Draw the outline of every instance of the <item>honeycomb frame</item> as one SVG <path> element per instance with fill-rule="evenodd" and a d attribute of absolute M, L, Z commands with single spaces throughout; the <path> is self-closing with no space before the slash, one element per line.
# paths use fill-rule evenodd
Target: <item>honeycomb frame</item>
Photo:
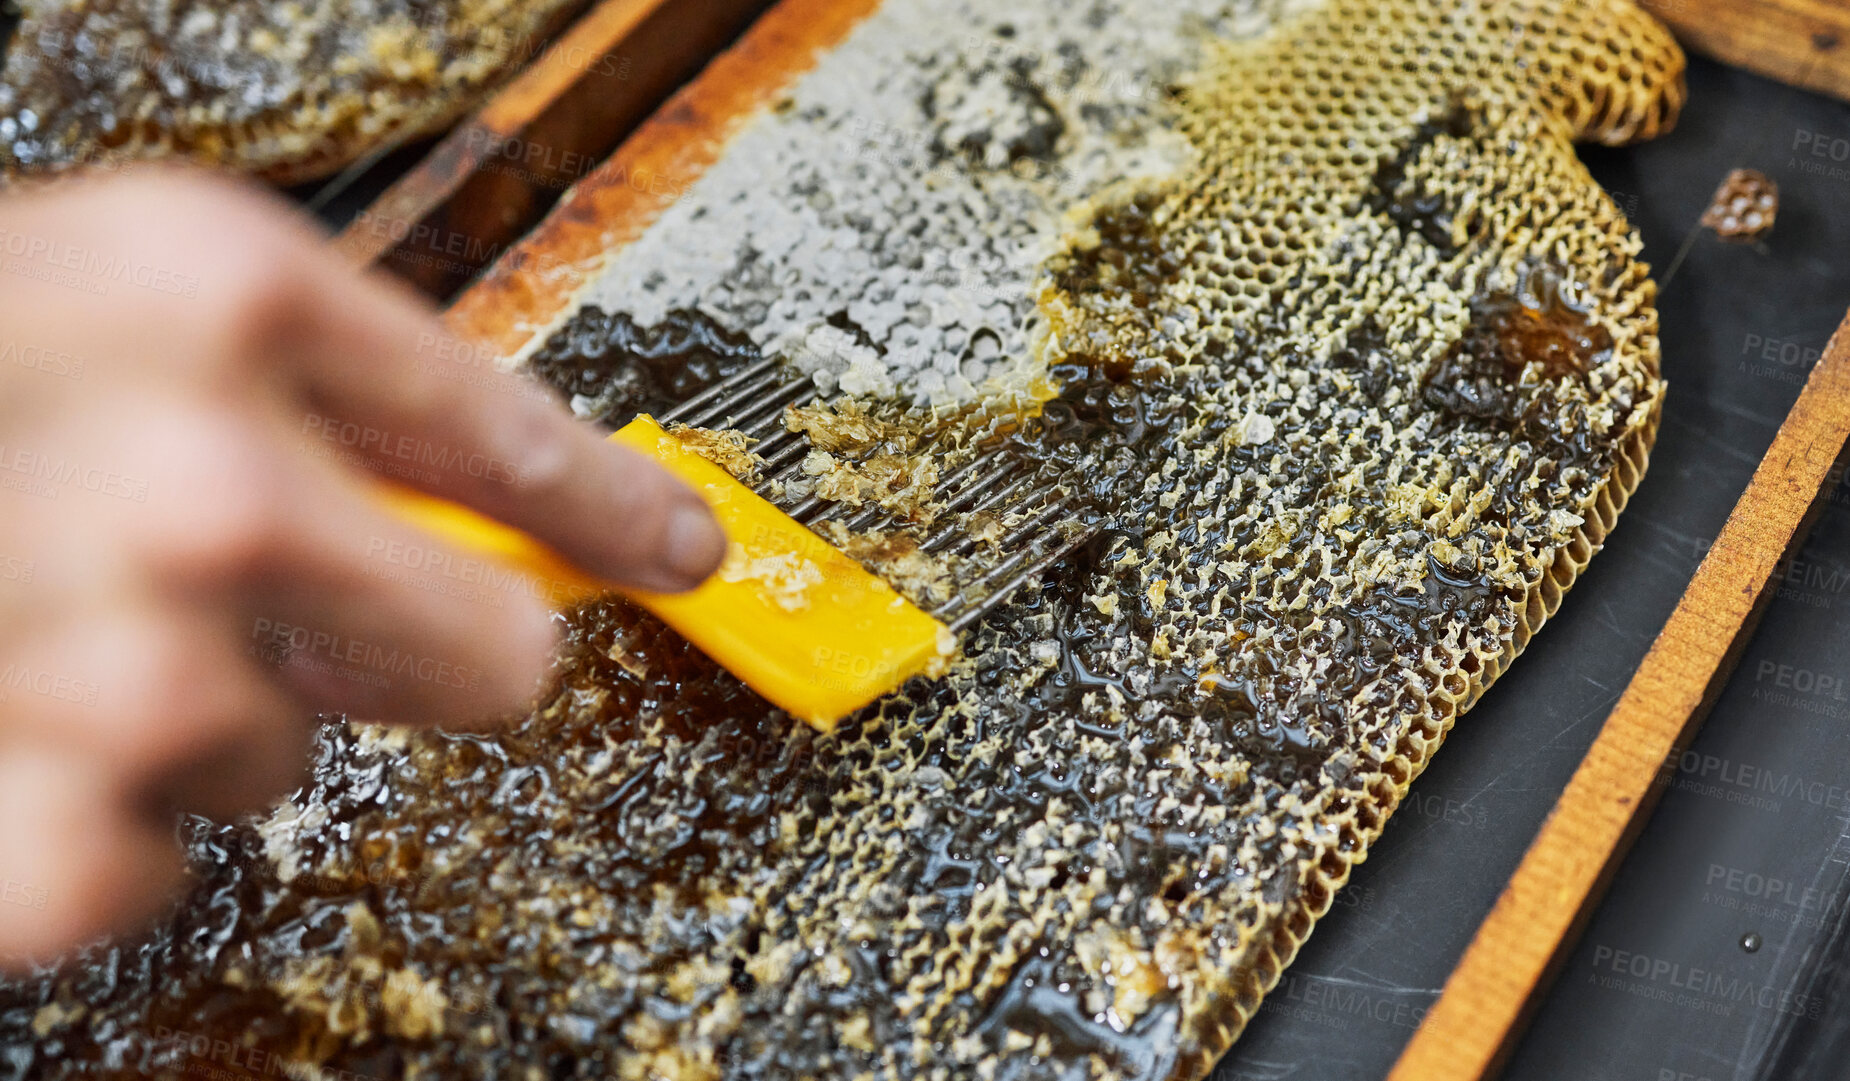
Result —
<path fill-rule="evenodd" d="M 890 831 L 847 836 L 862 809 L 872 824 L 883 809 L 902 817 L 928 805 L 919 793 L 966 781 L 948 768 L 908 769 L 888 788 L 882 766 L 945 730 L 912 723 L 906 712 L 921 704 L 903 697 L 885 706 L 874 724 L 856 723 L 832 743 L 756 718 L 740 722 L 746 735 L 768 741 L 751 749 L 769 765 L 757 776 L 781 816 L 763 831 L 763 845 L 777 852 L 775 873 L 748 881 L 744 893 L 706 892 L 740 868 L 762 870 L 749 853 L 702 853 L 707 869 L 684 881 L 640 858 L 631 870 L 645 884 L 619 889 L 593 872 L 611 846 L 643 850 L 699 819 L 677 810 L 679 796 L 726 795 L 741 783 L 721 768 L 702 772 L 697 757 L 706 724 L 689 728 L 685 717 L 718 715 L 743 708 L 709 680 L 699 683 L 694 701 L 683 702 L 656 689 L 650 666 L 687 659 L 619 606 L 611 605 L 580 622 L 574 683 L 535 718 L 493 741 L 493 754 L 473 744 L 370 730 L 343 730 L 328 739 L 319 786 L 299 803 L 282 808 L 255 832 L 237 828 L 207 835 L 198 851 L 211 891 L 156 942 L 181 952 L 183 984 L 150 1007 L 119 999 L 107 1018 L 170 1017 L 224 991 L 217 952 L 192 953 L 213 902 L 242 889 L 292 919 L 346 924 L 305 968 L 238 970 L 238 988 L 257 978 L 288 1001 L 286 1034 L 318 1062 L 358 1064 L 381 1044 L 430 1073 L 509 1077 L 516 1069 L 539 1070 L 546 1055 L 585 1055 L 575 1062 L 630 1078 L 879 1077 L 883 1078 L 1054 1077 L 1084 1053 L 1035 1058 L 1044 1030 L 1013 1042 L 1014 1022 L 985 1032 L 991 1002 L 1007 998 L 1018 971 L 1035 963 L 1009 924 L 1000 938 L 985 937 L 996 925 L 967 921 L 944 936 L 879 939 L 898 950 L 901 976 L 886 1003 L 871 1010 L 886 1015 L 929 1014 L 925 1023 L 876 1040 L 865 1001 L 845 1007 L 819 1030 L 787 1027 L 792 1011 L 822 1001 L 824 993 L 854 997 L 856 987 L 826 982 L 848 970 L 838 953 L 818 954 L 787 981 L 779 966 L 798 948 L 812 945 L 812 931 L 890 884 L 883 874 L 920 854 L 881 846 L 896 839 Z M 1213 36 L 1231 37 L 1230 52 L 1261 47 L 1310 24 L 1284 20 L 1358 16 L 1360 6 L 1340 1 L 1324 6 L 1231 4 L 1202 0 L 1191 16 L 1213 8 L 1226 18 L 1207 35 L 1163 19 L 1175 11 L 1139 14 L 1142 23 L 1090 28 L 1082 20 L 1087 11 L 1043 11 L 1041 21 L 1013 27 L 1005 55 L 1060 29 L 1097 31 L 1093 69 L 1122 61 L 1131 84 L 1157 90 L 1090 114 L 1074 105 L 1065 175 L 1021 175 L 994 168 L 1021 148 L 1030 160 L 1045 136 L 1045 119 L 1031 97 L 1015 95 L 982 56 L 963 56 L 942 127 L 974 177 L 936 178 L 952 203 L 987 197 L 1014 211 L 1038 244 L 1032 257 L 984 264 L 1014 291 L 995 293 L 1004 312 L 948 307 L 979 321 L 1034 315 L 1014 332 L 982 325 L 999 343 L 979 364 L 946 372 L 925 386 L 918 377 L 929 368 L 910 361 L 901 323 L 881 296 L 849 312 L 849 330 L 824 319 L 842 301 L 832 282 L 877 279 L 847 257 L 830 272 L 804 276 L 803 259 L 793 261 L 796 280 L 762 282 L 750 276 L 754 263 L 723 247 L 706 247 L 704 237 L 771 237 L 802 252 L 819 229 L 781 229 L 762 186 L 768 145 L 787 138 L 796 155 L 823 158 L 830 146 L 805 141 L 804 124 L 828 130 L 830 102 L 870 100 L 870 86 L 854 81 L 891 72 L 859 55 L 863 70 L 828 98 L 818 86 L 842 77 L 832 57 L 781 106 L 740 133 L 715 169 L 633 243 L 609 255 L 598 279 L 589 283 L 541 347 L 568 359 L 575 348 L 609 350 L 607 327 L 580 327 L 577 316 L 597 304 L 636 315 L 628 326 L 658 325 L 661 312 L 689 307 L 728 333 L 756 326 L 754 346 L 818 368 L 840 388 L 878 394 L 887 385 L 919 391 L 920 401 L 944 401 L 987 388 L 1016 386 L 1044 371 L 1050 357 L 1071 356 L 1070 337 L 1137 287 L 1119 283 L 1092 296 L 1061 300 L 1058 272 L 1050 288 L 1043 270 L 1086 255 L 1091 233 L 1118 208 L 1182 182 L 1201 159 L 1189 155 L 1186 121 L 1171 114 L 1166 86 L 1193 71 L 1214 72 L 1238 59 L 1216 51 Z M 1432 670 L 1420 722 L 1397 732 L 1378 758 L 1365 758 L 1336 788 L 1361 794 L 1342 812 L 1317 804 L 1316 858 L 1285 855 L 1259 868 L 1272 878 L 1241 878 L 1212 909 L 1198 908 L 1179 922 L 1228 932 L 1228 946 L 1194 968 L 1181 969 L 1175 998 L 1158 1004 L 1189 1027 L 1171 1033 L 1185 1051 L 1160 1073 L 1118 1062 L 1092 1062 L 1083 1071 L 1096 1078 L 1195 1078 L 1203 1076 L 1243 1029 L 1368 849 L 1460 714 L 1478 699 L 1557 609 L 1588 560 L 1604 543 L 1643 474 L 1662 411 L 1652 286 L 1636 256 L 1636 239 L 1573 157 L 1569 137 L 1618 142 L 1663 130 L 1681 102 L 1680 57 L 1666 44 L 1650 93 L 1628 94 L 1610 80 L 1590 79 L 1569 87 L 1558 114 L 1524 131 L 1560 155 L 1562 190 L 1607 231 L 1585 235 L 1581 250 L 1613 256 L 1621 268 L 1586 306 L 1601 327 L 1623 326 L 1624 366 L 1637 391 L 1624 431 L 1596 483 L 1557 510 L 1581 512 L 1577 524 L 1546 544 L 1547 558 L 1525 566 L 1513 626 L 1477 670 Z M 1462 160 L 1451 141 L 1479 139 L 1469 124 L 1462 135 L 1446 132 L 1446 93 L 1427 95 L 1431 115 L 1396 112 L 1393 145 L 1410 144 L 1378 206 L 1369 203 L 1364 238 L 1404 237 L 1408 251 L 1440 248 L 1463 228 L 1419 209 L 1397 218 L 1400 181 L 1431 176 L 1436 163 Z M 1459 280 L 1435 329 L 1389 342 L 1404 388 L 1421 392 L 1445 367 L 1447 341 L 1468 341 L 1479 317 L 1463 297 L 1499 293 L 1532 254 L 1524 248 L 1485 258 Z M 417 979 L 457 997 L 490 976 L 521 993 L 467 1024 L 529 1033 L 534 1050 L 487 1043 L 476 1058 L 429 1039 L 430 1019 L 384 993 Z M 642 1023 L 642 1011 L 595 1013 L 605 995 L 653 993 L 653 970 L 574 968 L 573 935 L 624 958 L 643 946 L 676 960 L 661 985 L 717 989 L 721 1005 L 704 1004 L 689 1022 Z M 443 899 L 458 891 L 507 903 L 512 938 L 487 941 L 541 946 L 536 954 L 506 947 L 471 955 L 470 945 L 416 938 L 420 919 L 455 915 Z M 934 25 L 930 5 L 893 0 L 836 55 L 854 60 L 857 43 L 925 40 L 913 30 L 958 26 L 955 11 Z M 386 860 L 404 876 L 435 874 L 434 896 L 379 897 L 362 883 L 350 887 L 348 865 L 356 849 L 361 856 Z M 1547 21 L 1580 15 L 1596 19 L 1643 19 L 1633 8 L 1605 0 L 1500 0 L 1489 5 Z M 586 815 L 582 834 L 570 814 L 582 800 L 626 797 L 636 791 L 651 797 L 635 826 Z M 868 165 L 869 191 L 914 166 L 903 146 L 898 153 L 881 150 Z M 1133 906 L 1108 917 L 1141 932 L 1141 906 L 1163 901 L 1164 887 L 1143 882 L 1132 890 Z M 430 841 L 427 826 L 432 807 L 447 820 L 462 810 L 467 832 L 489 839 Z M 270 958 L 286 936 L 251 930 L 237 935 L 234 948 Z M 1047 748 L 1047 732 L 1023 728 L 1009 755 L 1017 763 Z M 552 818 L 506 806 L 496 793 L 508 786 L 517 794 L 544 788 L 544 795 L 515 801 L 540 805 Z M 1363 198 L 1379 157 L 1371 151 L 1355 162 L 1349 175 Z M 631 717 L 638 694 L 645 703 L 672 705 L 677 721 Z M 656 792 L 657 769 L 637 765 L 652 753 L 673 764 L 673 786 Z M 560 1023 L 588 1017 L 611 1017 L 612 1029 L 581 1036 Z M 1337 341 L 1300 351 L 1296 360 L 1321 372 Z M 697 914 L 722 928 L 678 939 L 672 928 Z M 49 981 L 33 991 L 62 1012 L 70 984 Z M 730 954 L 746 926 L 763 931 L 769 946 Z M 54 1035 L 82 1040 L 82 1027 L 60 1011 L 51 1020 Z M 1120 972 L 1142 976 L 1162 969 L 1140 942 L 1135 965 Z M 1511 119 L 1492 102 L 1474 104 L 1494 132 Z M 1279 361 L 1287 375 L 1290 357 L 1264 355 L 1242 345 L 1238 364 Z M 1060 913 L 1058 887 L 1032 898 L 1038 914 Z M 1553 385 L 1524 367 L 1524 402 Z M 997 843 L 1023 858 L 1048 854 L 1007 836 Z M 1000 628 L 1031 628 L 1037 616 L 1005 611 Z M 794 302 L 765 321 L 751 317 L 758 303 L 769 309 L 781 295 Z M 960 1034 L 994 1041 L 962 1048 L 932 1039 Z M 991 107 L 1004 110 L 999 122 L 983 128 L 968 119 Z M 1035 651 L 1026 647 L 997 661 L 1027 669 Z M 1053 938 L 1057 962 L 1078 957 L 1078 946 Z M 540 769 L 560 747 L 589 758 L 560 758 L 565 767 Z M 997 890 L 986 901 L 1006 919 L 1008 890 Z M 1306 812 L 1300 804 L 1277 813 L 1292 829 Z M 1268 310 L 1266 289 L 1257 289 L 1244 311 Z M 1131 321 L 1130 347 L 1160 321 L 1141 325 Z M 1319 306 L 1312 301 L 1273 305 L 1288 314 Z M 1442 6 L 1445 11 L 1475 11 L 1484 5 L 1461 1 Z M 742 1030 L 736 1027 L 745 1001 L 756 1011 Z M 987 809 L 973 792 L 959 791 L 978 813 Z M 872 1057 L 851 1065 L 842 1045 Z M 1662 41 L 1642 22 L 1628 33 Z M 1261 446 L 1272 421 L 1251 425 Z M 1596 370 L 1613 363 L 1610 336 Z M 1256 820 L 1234 837 L 1251 837 L 1265 824 Z M 751 219 L 770 224 L 756 233 L 739 225 Z M 777 1010 L 749 996 L 780 996 Z M 699 902 L 673 900 L 691 885 Z M 1185 285 L 1157 304 L 1188 297 Z M 355 830 L 351 843 L 328 823 Z M 957 1003 L 968 992 L 983 1011 Z M 865 135 L 884 119 L 875 115 L 861 129 Z M 1015 683 L 981 685 L 1014 693 Z M 1131 1019 L 1162 1020 L 1153 1009 Z M 737 964 L 727 981 L 725 963 L 730 955 Z M 1065 213 L 1076 200 L 1084 205 L 1078 215 Z M 1338 295 L 1349 287 L 1338 281 L 1328 291 Z M 1163 231 L 1161 250 L 1176 233 Z M 1062 825 L 1049 819 L 1028 828 Z M 157 1066 L 180 1072 L 170 1059 Z M 1479 258 L 1466 243 L 1464 259 Z M 1435 126 L 1431 140 L 1417 133 Z M 1198 99 L 1213 101 L 1211 86 Z M 1064 932 L 1050 916 L 1045 926 Z"/>

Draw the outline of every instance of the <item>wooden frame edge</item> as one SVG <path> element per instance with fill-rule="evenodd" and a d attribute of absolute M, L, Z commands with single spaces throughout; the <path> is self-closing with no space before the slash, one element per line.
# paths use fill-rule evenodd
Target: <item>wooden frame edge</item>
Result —
<path fill-rule="evenodd" d="M 1802 540 L 1823 503 L 1828 479 L 1850 436 L 1850 318 L 1831 339 L 1713 546 L 1426 1017 L 1389 1075 L 1389 1081 L 1480 1081 L 1498 1074 L 1545 990 L 1577 940 L 1650 813 L 1676 760 L 1729 676 L 1763 611 L 1777 566 Z"/>
<path fill-rule="evenodd" d="M 572 187 L 534 231 L 495 262 L 479 281 L 459 295 L 446 316 L 452 329 L 510 357 L 554 318 L 595 275 L 607 254 L 635 240 L 719 158 L 729 138 L 770 104 L 877 7 L 880 0 L 781 0 L 637 129 L 602 166 Z"/>
<path fill-rule="evenodd" d="M 417 167 L 398 179 L 368 207 L 361 220 L 350 224 L 334 239 L 335 250 L 356 264 L 369 264 L 383 257 L 396 241 L 392 231 L 368 228 L 370 221 L 417 223 L 457 191 L 486 160 L 499 142 L 515 135 L 578 79 L 583 56 L 608 56 L 645 19 L 670 0 L 604 0 L 585 12 L 549 45 L 537 61 L 519 73 L 479 109 L 448 132 Z"/>
<path fill-rule="evenodd" d="M 1850 9 L 1837 0 L 1633 0 L 1636 5 L 1669 25 L 1686 48 L 1711 58 L 1793 86 L 1850 100 Z"/>

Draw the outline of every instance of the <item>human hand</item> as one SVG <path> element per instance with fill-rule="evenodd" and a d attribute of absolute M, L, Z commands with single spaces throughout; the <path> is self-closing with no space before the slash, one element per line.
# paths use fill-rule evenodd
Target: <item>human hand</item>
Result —
<path fill-rule="evenodd" d="M 62 186 L 0 200 L 0 967 L 54 952 L 158 910 L 183 871 L 172 828 L 180 809 L 222 818 L 260 807 L 299 782 L 318 710 L 410 723 L 480 723 L 529 704 L 556 641 L 552 616 L 530 590 L 456 598 L 390 565 L 386 553 L 413 551 L 424 566 L 468 561 L 376 509 L 363 470 L 385 473 L 523 528 L 590 572 L 656 592 L 692 588 L 718 565 L 725 543 L 702 500 L 651 463 L 579 426 L 541 389 L 480 364 L 457 375 L 454 346 L 430 310 L 398 285 L 353 273 L 277 201 L 224 180 L 167 172 Z"/>

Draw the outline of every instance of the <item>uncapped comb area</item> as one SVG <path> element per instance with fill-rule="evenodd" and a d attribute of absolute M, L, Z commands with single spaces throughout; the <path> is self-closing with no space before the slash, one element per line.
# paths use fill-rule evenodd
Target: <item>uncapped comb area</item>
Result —
<path fill-rule="evenodd" d="M 614 424 L 666 392 L 679 354 L 699 367 L 682 393 L 763 356 L 783 356 L 850 398 L 794 421 L 837 447 L 838 423 L 905 447 L 898 485 L 927 447 L 945 469 L 999 440 L 1100 532 L 1084 549 L 974 627 L 948 677 L 908 688 L 825 736 L 769 708 L 657 624 L 616 600 L 573 611 L 557 697 L 501 735 L 417 734 L 346 725 L 326 729 L 315 784 L 256 826 L 189 827 L 200 885 L 172 920 L 140 944 L 108 947 L 0 994 L 0 1038 L 29 1075 L 178 1076 L 253 1053 L 375 1077 L 765 1080 L 1197 1081 L 1238 1035 L 1448 730 L 1556 608 L 1640 479 L 1662 404 L 1652 290 L 1631 229 L 1574 157 L 1572 142 L 1643 139 L 1671 124 L 1682 95 L 1680 54 L 1662 29 L 1619 0 L 1388 0 L 1372 4 L 889 2 L 736 138 L 706 176 L 609 265 L 529 361 L 586 416 Z M 1033 420 L 982 406 L 1052 382 L 1061 390 Z M 903 531 L 849 546 L 875 565 L 910 556 Z M 846 487 L 833 452 L 814 476 Z"/>
<path fill-rule="evenodd" d="M 54 172 L 82 164 L 173 158 L 255 172 L 283 181 L 307 180 L 333 171 L 382 145 L 434 131 L 451 120 L 512 67 L 540 53 L 554 18 L 583 0 L 172 0 L 22 0 L 20 20 L 0 69 L 0 176 Z"/>

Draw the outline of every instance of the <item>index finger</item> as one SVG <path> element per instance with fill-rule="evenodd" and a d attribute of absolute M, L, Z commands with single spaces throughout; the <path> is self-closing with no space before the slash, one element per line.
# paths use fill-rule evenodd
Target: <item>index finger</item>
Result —
<path fill-rule="evenodd" d="M 499 369 L 488 354 L 449 334 L 427 305 L 407 288 L 382 276 L 356 274 L 323 245 L 281 235 L 274 242 L 286 248 L 287 278 L 258 276 L 249 305 L 263 314 L 252 326 L 262 352 L 284 357 L 307 406 L 301 418 L 302 434 L 326 447 L 351 450 L 374 469 L 428 492 L 456 500 L 529 533 L 585 569 L 614 582 L 656 592 L 692 589 L 718 566 L 726 543 L 705 502 L 661 467 L 576 422 L 544 386 Z"/>

